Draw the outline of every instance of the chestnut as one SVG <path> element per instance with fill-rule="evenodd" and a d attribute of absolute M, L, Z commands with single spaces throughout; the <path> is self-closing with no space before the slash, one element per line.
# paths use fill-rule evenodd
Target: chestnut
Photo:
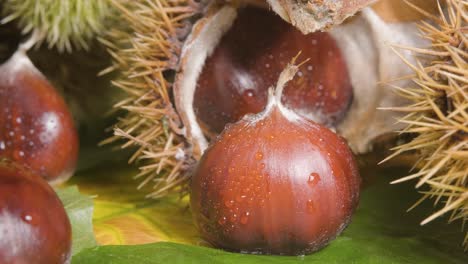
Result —
<path fill-rule="evenodd" d="M 69 263 L 71 246 L 71 226 L 63 205 L 52 188 L 36 173 L 14 162 L 0 159 L 0 263 L 5 264 L 58 264 Z"/>
<path fill-rule="evenodd" d="M 281 104 L 281 94 L 284 85 L 298 70 L 297 66 L 290 66 L 281 74 L 275 93 L 270 93 L 265 111 L 255 115 L 248 115 L 239 121 L 227 127 L 204 153 L 192 176 L 191 187 L 191 207 L 195 221 L 203 237 L 214 246 L 233 251 L 272 254 L 301 255 L 319 250 L 330 242 L 347 226 L 358 203 L 360 184 L 360 177 L 352 153 L 344 140 L 327 128 L 301 116 Z"/>
<path fill-rule="evenodd" d="M 78 156 L 78 138 L 73 119 L 64 101 L 43 75 L 36 69 L 23 50 L 18 50 L 7 62 L 0 66 L 0 157 L 6 157 L 31 168 L 51 183 L 63 182 L 73 174 Z"/>
<path fill-rule="evenodd" d="M 318 32 L 305 35 L 270 11 L 259 8 L 241 8 L 232 26 L 223 37 L 211 55 L 207 59 L 197 82 L 194 98 L 194 110 L 200 122 L 212 132 L 220 133 L 226 124 L 237 121 L 248 113 L 259 113 L 266 107 L 268 88 L 274 85 L 279 74 L 293 56 L 302 50 L 302 56 L 309 59 L 298 73 L 297 77 L 286 87 L 282 101 L 284 105 L 293 109 L 298 113 L 312 120 L 327 126 L 332 126 L 338 123 L 345 115 L 352 101 L 352 87 L 345 60 L 335 40 L 328 32 Z"/>

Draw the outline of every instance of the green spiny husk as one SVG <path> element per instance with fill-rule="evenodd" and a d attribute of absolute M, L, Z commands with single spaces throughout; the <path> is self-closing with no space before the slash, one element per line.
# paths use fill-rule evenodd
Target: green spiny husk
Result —
<path fill-rule="evenodd" d="M 34 31 L 38 31 L 48 43 L 49 47 L 55 46 L 61 51 L 66 50 L 70 51 L 74 47 L 89 48 L 89 42 L 96 34 L 101 33 L 105 30 L 105 19 L 110 13 L 110 6 L 107 0 L 68 0 L 64 1 L 52 0 L 2 0 L 3 10 L 3 18 L 0 23 L 7 23 L 16 19 L 24 34 Z"/>

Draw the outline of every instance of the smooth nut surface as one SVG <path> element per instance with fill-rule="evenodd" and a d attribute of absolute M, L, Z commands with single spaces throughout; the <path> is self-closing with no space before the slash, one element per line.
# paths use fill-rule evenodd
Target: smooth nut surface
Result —
<path fill-rule="evenodd" d="M 291 58 L 297 55 L 301 51 L 301 58 L 310 60 L 302 66 L 300 71 L 294 80 L 287 85 L 283 98 L 283 103 L 297 112 L 315 121 L 329 126 L 338 123 L 344 116 L 352 100 L 353 93 L 346 63 L 337 44 L 330 34 L 321 32 L 304 35 L 292 26 L 273 13 L 266 10 L 255 8 L 246 8 L 239 10 L 238 16 L 230 30 L 225 34 L 211 56 L 207 60 L 199 78 L 195 93 L 194 108 L 198 117 L 206 127 L 217 133 L 221 132 L 226 124 L 237 121 L 248 113 L 257 113 L 263 110 L 267 101 L 267 90 L 276 83 L 277 76 L 284 68 Z"/>
<path fill-rule="evenodd" d="M 0 160 L 0 264 L 58 264 L 69 263 L 71 244 L 71 226 L 67 215 L 61 202 L 52 188 L 38 175 L 25 168 L 14 163 Z"/>
<path fill-rule="evenodd" d="M 47 80 L 34 68 L 26 62 L 23 69 L 11 71 L 4 65 L 0 69 L 0 125 L 0 157 L 6 157 L 26 166 L 37 172 L 49 182 L 62 181 L 71 176 L 75 168 L 78 156 L 78 138 L 73 119 L 64 101 Z M 8 67 L 16 67 L 13 65 L 8 65 Z"/>
<path fill-rule="evenodd" d="M 239 252 L 298 255 L 313 252 L 325 246 L 347 226 L 358 203 L 360 179 L 356 164 L 350 151 L 344 140 L 326 128 L 312 122 L 298 124 L 287 119 L 275 108 L 267 118 L 252 122 L 244 120 L 227 127 L 211 147 L 207 149 L 192 177 L 191 205 L 195 221 L 203 237 L 212 244 L 218 247 Z"/>

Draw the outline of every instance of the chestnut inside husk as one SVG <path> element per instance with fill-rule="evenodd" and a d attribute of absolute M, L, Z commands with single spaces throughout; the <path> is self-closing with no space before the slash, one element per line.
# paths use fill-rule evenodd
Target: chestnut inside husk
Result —
<path fill-rule="evenodd" d="M 116 61 L 105 72 L 119 69 L 121 73 L 114 83 L 126 92 L 127 97 L 115 106 L 126 113 L 115 126 L 115 136 L 105 142 L 124 140 L 123 148 L 138 147 L 129 162 L 139 161 L 141 172 L 137 178 L 142 179 L 140 187 L 155 183 L 154 189 L 147 197 L 156 199 L 173 192 L 186 192 L 191 170 L 210 143 L 223 128 L 226 123 L 234 122 L 245 113 L 260 111 L 265 103 L 267 86 L 281 67 L 280 55 L 283 51 L 280 46 L 285 45 L 284 53 L 294 54 L 303 49 L 304 58 L 311 57 L 312 70 L 319 70 L 320 65 L 326 64 L 323 73 L 310 79 L 308 66 L 301 69 L 304 78 L 296 78 L 309 84 L 300 89 L 299 101 L 310 108 L 298 113 L 317 121 L 316 116 L 324 117 L 321 104 L 335 106 L 325 123 L 347 140 L 351 148 L 358 153 L 368 153 L 381 135 L 394 130 L 394 120 L 398 115 L 374 109 L 395 102 L 396 95 L 376 85 L 381 80 L 398 76 L 406 69 L 385 44 L 389 35 L 406 42 L 399 25 L 386 25 L 370 7 L 343 24 L 332 28 L 326 33 L 314 33 L 309 36 L 301 36 L 293 29 L 309 23 L 297 23 L 297 12 L 309 8 L 305 2 L 272 0 L 267 2 L 252 0 L 241 1 L 161 2 L 162 8 L 156 8 L 131 1 L 118 1 L 116 7 L 122 11 L 120 18 L 129 23 L 130 31 L 114 29 L 109 32 L 110 40 L 106 42 Z M 330 1 L 320 10 L 339 10 L 335 15 L 345 14 L 350 15 L 365 5 L 365 1 Z M 264 84 L 249 91 L 252 87 L 243 90 L 231 83 L 245 77 L 260 81 Z M 320 96 L 316 80 L 333 83 L 330 87 L 323 85 L 325 97 Z M 271 43 L 258 43 L 256 35 L 271 38 Z M 310 41 L 311 47 L 316 39 L 319 52 L 301 42 Z M 292 25 L 287 25 L 276 16 L 268 13 L 273 10 Z M 324 60 L 329 50 L 333 60 Z M 294 10 L 287 8 L 296 4 L 302 7 Z M 256 27 L 253 19 L 265 28 Z M 332 21 L 325 15 L 323 23 Z M 284 41 L 285 36 L 291 37 L 291 41 Z M 268 63 L 272 72 L 265 70 Z M 300 98 L 304 93 L 309 100 Z M 334 100 L 335 87 L 337 97 L 343 96 Z M 237 71 L 248 74 L 236 75 Z M 306 1 L 314 6 L 316 2 Z M 274 54 L 267 49 L 275 50 Z M 319 18 L 310 16 L 312 20 Z M 258 47 L 250 49 L 250 45 Z M 286 97 L 284 103 L 288 105 Z"/>
<path fill-rule="evenodd" d="M 199 121 L 212 132 L 219 134 L 226 124 L 238 121 L 246 114 L 260 112 L 265 108 L 267 101 L 267 89 L 275 84 L 277 77 L 287 64 L 290 58 L 302 50 L 302 56 L 309 59 L 299 72 L 297 77 L 287 86 L 282 99 L 284 104 L 307 118 L 328 126 L 333 126 L 341 120 L 350 106 L 353 92 L 346 64 L 339 48 L 333 37 L 327 32 L 318 32 L 305 35 L 273 13 L 261 8 L 246 7 L 239 10 L 238 14 L 232 26 L 224 35 L 211 55 L 207 58 L 197 82 L 194 98 L 194 108 Z"/>

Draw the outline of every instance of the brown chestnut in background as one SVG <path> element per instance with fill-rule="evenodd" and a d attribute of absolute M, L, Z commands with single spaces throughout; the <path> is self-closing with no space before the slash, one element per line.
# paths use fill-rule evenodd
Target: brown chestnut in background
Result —
<path fill-rule="evenodd" d="M 273 13 L 259 8 L 244 8 L 239 10 L 239 14 L 230 29 L 223 37 L 211 56 L 207 60 L 198 79 L 194 100 L 194 109 L 199 120 L 212 132 L 221 132 L 226 124 L 235 122 L 248 113 L 258 113 L 265 108 L 267 101 L 267 90 L 276 83 L 277 77 L 287 64 L 290 58 L 302 50 L 302 57 L 311 59 L 301 69 L 295 79 L 289 83 L 285 90 L 282 102 L 289 107 L 312 120 L 330 127 L 339 122 L 344 116 L 352 100 L 352 88 L 345 60 L 336 42 L 329 33 L 319 32 L 305 35 Z"/>
<path fill-rule="evenodd" d="M 51 183 L 59 183 L 64 181 L 72 175 L 76 165 L 78 154 L 78 137 L 72 117 L 64 101 L 42 74 L 35 68 L 23 50 L 18 50 L 6 63 L 0 66 L 0 157 L 6 157 L 29 167 Z"/>
<path fill-rule="evenodd" d="M 345 141 L 327 128 L 302 117 L 281 105 L 281 84 L 290 79 L 297 67 L 289 65 L 280 79 L 275 95 L 270 95 L 268 105 L 265 111 L 259 114 L 246 116 L 238 122 L 228 126 L 204 153 L 193 175 L 191 185 L 191 206 L 195 221 L 203 237 L 214 246 L 237 252 L 247 252 L 296 255 L 305 254 L 321 249 L 339 234 L 347 226 L 358 203 L 360 178 L 353 156 Z"/>
<path fill-rule="evenodd" d="M 71 228 L 69 220 L 61 202 L 52 188 L 37 174 L 13 162 L 0 160 L 0 263 L 5 264 L 58 264 L 69 263 L 71 246 Z"/>

